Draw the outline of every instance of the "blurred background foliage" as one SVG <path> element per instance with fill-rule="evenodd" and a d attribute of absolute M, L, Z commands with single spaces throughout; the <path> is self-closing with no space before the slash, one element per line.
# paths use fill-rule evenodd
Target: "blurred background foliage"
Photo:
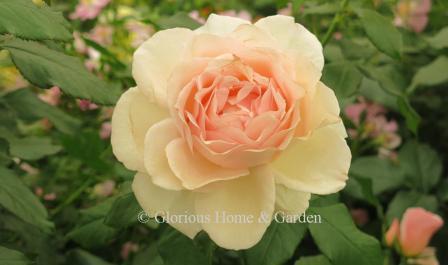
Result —
<path fill-rule="evenodd" d="M 183 264 L 241 264 L 247 265 L 308 264 L 359 265 L 402 264 L 398 255 L 384 244 L 384 233 L 394 218 L 400 218 L 407 208 L 418 206 L 438 214 L 446 221 L 448 216 L 448 29 L 448 0 L 360 0 L 356 1 L 288 0 L 221 0 L 0 0 L 0 264 L 140 265 Z M 338 96 L 353 155 L 349 184 L 342 192 L 329 196 L 312 198 L 310 212 L 327 217 L 325 225 L 285 224 L 272 224 L 260 243 L 247 251 L 230 251 L 219 248 L 202 233 L 193 242 L 166 225 L 153 222 L 139 223 L 136 216 L 141 210 L 129 187 L 134 175 L 114 159 L 109 142 L 110 120 L 114 104 L 121 92 L 135 84 L 131 74 L 132 51 L 158 30 L 176 27 L 198 28 L 211 12 L 255 20 L 268 15 L 281 14 L 292 16 L 316 35 L 323 42 L 326 62 L 322 79 Z M 448 226 L 444 225 L 430 244 L 436 247 L 440 264 L 448 264 Z"/>

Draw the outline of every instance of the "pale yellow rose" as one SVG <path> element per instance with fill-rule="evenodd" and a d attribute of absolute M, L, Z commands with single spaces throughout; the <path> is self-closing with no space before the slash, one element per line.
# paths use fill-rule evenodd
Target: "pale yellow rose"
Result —
<path fill-rule="evenodd" d="M 112 120 L 112 145 L 115 156 L 128 168 L 137 171 L 133 184 L 135 195 L 144 210 L 151 216 L 160 215 L 170 216 L 189 215 L 210 218 L 201 222 L 183 223 L 167 217 L 169 224 L 191 238 L 203 229 L 219 246 L 230 249 L 246 249 L 256 244 L 262 237 L 270 221 L 259 221 L 258 217 L 272 217 L 275 209 L 290 214 L 302 214 L 308 207 L 310 194 L 327 194 L 337 192 L 345 186 L 351 155 L 345 140 L 346 132 L 339 116 L 339 107 L 334 92 L 319 81 L 324 62 L 322 47 L 316 37 L 291 17 L 278 15 L 264 18 L 253 24 L 245 20 L 212 14 L 203 27 L 193 31 L 183 28 L 164 30 L 155 34 L 134 53 L 133 73 L 137 86 L 124 93 L 117 104 Z M 253 216 L 255 221 L 246 223 L 222 222 L 215 215 L 223 212 L 230 216 Z"/>

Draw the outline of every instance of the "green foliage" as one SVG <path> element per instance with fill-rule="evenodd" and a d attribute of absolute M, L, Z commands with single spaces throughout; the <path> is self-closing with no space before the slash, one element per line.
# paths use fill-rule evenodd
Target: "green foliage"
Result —
<path fill-rule="evenodd" d="M 55 40 L 68 41 L 73 38 L 71 32 L 69 31 L 70 25 L 65 19 L 60 12 L 55 12 L 45 5 L 39 7 L 28 0 L 16 0 L 12 1 L 8 0 L 0 0 L 0 34 L 9 33 L 25 39 L 42 40 Z"/>
<path fill-rule="evenodd" d="M 32 263 L 27 259 L 25 255 L 17 251 L 0 246 L 0 260 L 1 264 L 6 265 L 27 265 Z"/>
<path fill-rule="evenodd" d="M 295 265 L 331 265 L 330 261 L 324 256 L 323 255 L 319 255 L 317 256 L 303 257 L 296 262 Z"/>
<path fill-rule="evenodd" d="M 357 91 L 361 82 L 362 76 L 358 69 L 351 63 L 347 61 L 341 61 L 343 62 L 338 62 L 327 64 L 324 69 L 322 80 L 325 84 L 333 89 L 338 98 L 346 98 L 354 95 Z"/>

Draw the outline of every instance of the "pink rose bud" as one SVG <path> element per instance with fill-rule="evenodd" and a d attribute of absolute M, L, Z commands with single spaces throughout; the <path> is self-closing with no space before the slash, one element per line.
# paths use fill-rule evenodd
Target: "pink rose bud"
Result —
<path fill-rule="evenodd" d="M 443 221 L 440 216 L 427 211 L 422 208 L 410 208 L 406 210 L 406 211 L 402 219 L 400 230 L 400 244 L 404 255 L 408 257 L 415 256 L 423 252 L 423 251 L 428 245 L 430 240 L 434 233 L 442 227 Z"/>
<path fill-rule="evenodd" d="M 385 237 L 386 245 L 390 247 L 393 246 L 394 243 L 397 238 L 398 238 L 399 234 L 399 220 L 395 218 L 392 223 L 389 229 L 386 233 Z"/>

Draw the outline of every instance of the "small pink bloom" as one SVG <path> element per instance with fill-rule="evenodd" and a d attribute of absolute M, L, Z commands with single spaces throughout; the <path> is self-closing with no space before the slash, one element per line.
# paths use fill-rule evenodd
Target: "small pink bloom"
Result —
<path fill-rule="evenodd" d="M 39 98 L 45 102 L 51 105 L 55 106 L 59 104 L 61 95 L 62 94 L 60 88 L 56 86 L 54 86 L 49 89 L 48 89 L 43 92 L 45 93 L 39 94 Z"/>
<path fill-rule="evenodd" d="M 43 195 L 44 191 L 42 187 L 36 187 L 34 191 L 34 193 L 37 195 L 35 196 L 41 197 Z"/>
<path fill-rule="evenodd" d="M 103 139 L 108 139 L 110 137 L 111 133 L 111 123 L 109 122 L 104 122 L 101 127 L 100 132 L 100 138 Z"/>
<path fill-rule="evenodd" d="M 85 99 L 81 99 L 77 100 L 79 108 L 83 111 L 93 110 L 98 109 L 98 105 L 97 105 L 89 100 Z"/>
<path fill-rule="evenodd" d="M 404 255 L 409 257 L 419 255 L 426 248 L 430 240 L 434 233 L 442 227 L 443 221 L 440 216 L 427 211 L 421 208 L 409 208 L 405 213 L 402 219 L 400 230 L 400 244 Z"/>
<path fill-rule="evenodd" d="M 125 28 L 129 31 L 131 39 L 131 45 L 134 49 L 138 47 L 142 44 L 148 39 L 150 38 L 155 31 L 153 27 L 150 25 L 145 24 L 138 21 L 128 21 L 125 26 Z"/>
<path fill-rule="evenodd" d="M 71 13 L 69 17 L 71 18 L 69 19 L 79 19 L 83 21 L 96 18 L 102 10 L 110 1 L 111 0 L 80 0 L 80 1 L 76 7 L 75 12 Z"/>
<path fill-rule="evenodd" d="M 252 16 L 248 11 L 244 10 L 238 11 L 238 12 L 235 10 L 228 10 L 226 11 L 221 12 L 218 14 L 225 16 L 235 17 L 240 18 L 244 20 L 250 21 L 252 20 Z"/>
<path fill-rule="evenodd" d="M 116 185 L 115 181 L 111 180 L 107 180 L 105 181 L 104 181 L 95 185 L 93 190 L 94 194 L 95 194 L 101 197 L 107 197 L 111 195 L 114 191 Z"/>
<path fill-rule="evenodd" d="M 291 16 L 292 14 L 292 4 L 290 1 L 285 8 L 279 9 L 277 13 L 280 15 Z"/>
<path fill-rule="evenodd" d="M 45 194 L 43 198 L 44 200 L 49 201 L 54 201 L 57 197 L 58 196 L 54 193 L 47 193 L 49 194 Z"/>
<path fill-rule="evenodd" d="M 390 227 L 386 233 L 385 238 L 386 245 L 390 247 L 394 245 L 394 243 L 398 237 L 399 235 L 399 229 L 400 223 L 399 225 L 399 220 L 395 218 L 392 223 Z"/>
<path fill-rule="evenodd" d="M 364 209 L 360 208 L 358 209 L 351 209 L 350 212 L 354 221 L 356 225 L 360 226 L 364 226 L 365 225 L 369 222 L 370 218 L 369 217 L 369 213 Z"/>
<path fill-rule="evenodd" d="M 199 23 L 203 24 L 205 23 L 205 19 L 201 17 L 198 10 L 194 10 L 189 13 L 189 17 L 191 18 Z"/>
<path fill-rule="evenodd" d="M 123 245 L 121 251 L 121 257 L 125 260 L 127 260 L 131 252 L 137 252 L 139 248 L 139 246 L 135 243 L 129 241 L 124 244 Z"/>
<path fill-rule="evenodd" d="M 431 8 L 431 0 L 400 0 L 397 5 L 396 12 L 396 16 L 394 22 L 396 26 L 406 27 L 417 33 L 422 32 L 425 28 L 428 22 L 428 14 Z"/>
<path fill-rule="evenodd" d="M 113 28 L 113 27 L 109 25 L 100 24 L 96 26 L 87 34 L 88 37 L 99 44 L 103 46 L 107 46 L 112 44 Z"/>

